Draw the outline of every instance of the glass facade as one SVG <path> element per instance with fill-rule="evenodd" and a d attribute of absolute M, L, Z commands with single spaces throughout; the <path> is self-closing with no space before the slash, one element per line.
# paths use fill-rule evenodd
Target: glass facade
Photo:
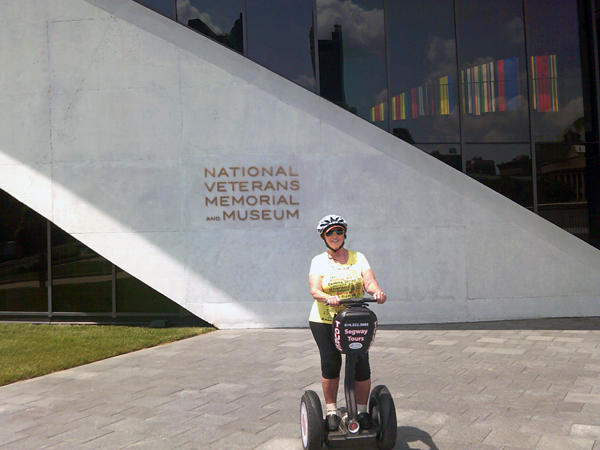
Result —
<path fill-rule="evenodd" d="M 0 189 L 0 320 L 20 320 L 24 318 L 37 321 L 117 323 L 147 323 L 153 320 L 166 320 L 174 324 L 206 324 L 175 303 L 122 270 Z"/>
<path fill-rule="evenodd" d="M 47 227 L 46 220 L 30 209 L 13 198 L 5 194 L 0 196 L 0 311 L 15 312 L 19 311 L 33 313 L 48 311 L 48 266 Z"/>
<path fill-rule="evenodd" d="M 598 105 L 597 11 L 592 0 L 508 0 L 501 2 L 486 0 L 293 0 L 286 2 L 265 0 L 137 0 L 143 4 L 197 30 L 424 151 L 594 245 L 600 247 L 600 181 Z"/>
<path fill-rule="evenodd" d="M 68 234 L 51 223 L 51 257 L 52 311 L 63 313 L 81 312 L 90 313 L 110 313 L 112 309 L 112 264 L 106 260 Z"/>
<path fill-rule="evenodd" d="M 504 0 L 320 0 L 136 0 L 142 4 L 218 42 L 409 143 L 588 242 L 600 249 L 600 143 L 598 30 L 600 13 L 595 0 Z M 0 316 L 22 313 L 52 317 L 83 315 L 98 317 L 124 317 L 143 314 L 181 314 L 179 307 L 130 276 L 4 193 L 0 192 Z"/>
<path fill-rule="evenodd" d="M 116 274 L 116 293 L 117 298 L 116 313 L 138 314 L 150 311 L 159 314 L 177 314 L 181 311 L 178 304 L 170 300 L 153 289 L 142 283 L 128 273 L 115 266 Z"/>

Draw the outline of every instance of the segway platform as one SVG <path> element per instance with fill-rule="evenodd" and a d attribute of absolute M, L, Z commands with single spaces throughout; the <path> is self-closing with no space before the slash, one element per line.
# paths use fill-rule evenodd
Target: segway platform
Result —
<path fill-rule="evenodd" d="M 346 448 L 358 446 L 376 445 L 377 431 L 375 427 L 369 430 L 360 430 L 357 432 L 351 432 L 348 428 L 349 419 L 348 417 L 347 408 L 343 407 L 340 410 L 342 419 L 338 430 L 334 432 L 327 431 L 326 435 L 325 443 L 328 448 Z"/>

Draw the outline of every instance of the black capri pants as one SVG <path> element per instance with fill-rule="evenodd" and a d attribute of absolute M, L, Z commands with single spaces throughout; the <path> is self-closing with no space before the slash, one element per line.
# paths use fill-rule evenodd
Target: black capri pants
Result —
<path fill-rule="evenodd" d="M 333 328 L 332 324 L 309 322 L 311 331 L 319 349 L 321 361 L 322 376 L 326 379 L 335 379 L 339 377 L 342 363 L 342 355 L 336 348 L 333 341 Z M 358 355 L 357 360 L 355 378 L 356 381 L 366 381 L 370 379 L 370 369 L 368 353 L 363 355 Z"/>

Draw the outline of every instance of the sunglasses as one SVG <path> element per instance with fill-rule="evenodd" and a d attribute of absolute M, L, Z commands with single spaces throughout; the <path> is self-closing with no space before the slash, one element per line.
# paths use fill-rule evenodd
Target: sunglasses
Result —
<path fill-rule="evenodd" d="M 339 236 L 344 235 L 345 231 L 344 230 L 340 228 L 337 228 L 326 232 L 325 234 L 327 237 L 331 237 L 334 233 Z"/>

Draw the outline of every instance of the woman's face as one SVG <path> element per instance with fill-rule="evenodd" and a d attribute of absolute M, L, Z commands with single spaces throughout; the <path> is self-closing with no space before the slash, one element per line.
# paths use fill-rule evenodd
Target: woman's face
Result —
<path fill-rule="evenodd" d="M 330 247 L 336 250 L 343 244 L 345 236 L 345 231 L 343 227 L 338 226 L 334 226 L 325 231 L 324 235 L 327 243 Z M 330 236 L 327 235 L 330 234 Z"/>

